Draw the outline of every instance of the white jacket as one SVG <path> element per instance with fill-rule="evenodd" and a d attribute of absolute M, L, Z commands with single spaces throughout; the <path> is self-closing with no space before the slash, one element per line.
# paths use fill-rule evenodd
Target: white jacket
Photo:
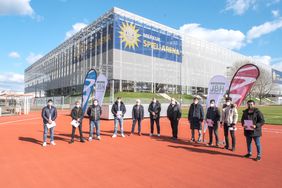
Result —
<path fill-rule="evenodd" d="M 232 124 L 236 124 L 238 120 L 238 112 L 235 106 L 231 105 L 229 106 L 227 106 L 222 109 L 222 118 L 221 122 L 225 123 L 229 125 Z"/>

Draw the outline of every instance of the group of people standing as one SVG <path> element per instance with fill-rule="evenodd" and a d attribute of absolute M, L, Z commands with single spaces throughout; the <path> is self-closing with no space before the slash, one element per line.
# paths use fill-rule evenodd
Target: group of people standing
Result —
<path fill-rule="evenodd" d="M 199 102 L 199 98 L 195 97 L 188 111 L 188 119 L 191 131 L 191 142 L 202 142 L 203 135 L 202 132 L 202 125 L 204 124 L 208 125 L 209 139 L 208 145 L 212 147 L 213 139 L 213 135 L 215 135 L 216 144 L 214 145 L 219 148 L 219 141 L 218 128 L 223 126 L 225 141 L 225 149 L 228 149 L 235 151 L 236 145 L 236 139 L 235 134 L 237 129 L 236 125 L 238 120 L 238 112 L 235 104 L 232 104 L 232 99 L 229 97 L 226 98 L 221 113 L 214 100 L 211 100 L 205 116 L 203 107 Z M 247 103 L 248 107 L 243 113 L 241 120 L 241 123 L 244 128 L 244 133 L 246 140 L 248 153 L 243 157 L 250 158 L 252 155 L 252 140 L 254 140 L 257 148 L 257 160 L 261 160 L 261 151 L 260 138 L 262 134 L 262 127 L 264 123 L 264 119 L 263 115 L 258 108 L 255 107 L 255 101 L 249 100 Z M 48 100 L 47 106 L 42 109 L 42 115 L 44 127 L 43 142 L 43 146 L 47 145 L 46 141 L 48 130 L 50 130 L 50 141 L 51 145 L 56 145 L 54 141 L 54 126 L 49 125 L 54 124 L 57 117 L 57 111 L 53 104 L 53 100 Z M 101 141 L 100 128 L 100 121 L 102 113 L 102 109 L 97 100 L 95 99 L 92 105 L 89 106 L 86 112 L 89 118 L 89 136 L 88 140 L 92 141 L 94 137 L 94 130 L 95 128 L 96 139 Z M 112 138 L 118 137 L 118 125 L 120 128 L 120 133 L 121 137 L 125 137 L 123 124 L 124 116 L 126 112 L 126 107 L 120 96 L 112 106 L 111 111 L 114 117 L 114 130 Z M 170 122 L 172 133 L 172 140 L 178 140 L 178 127 L 182 114 L 181 107 L 173 97 L 167 109 L 167 117 Z M 157 136 L 160 136 L 160 120 L 161 104 L 154 97 L 149 106 L 148 111 L 150 115 L 150 136 L 153 136 L 155 124 L 157 128 Z M 72 121 L 76 121 L 78 126 L 72 126 L 72 131 L 70 144 L 74 143 L 74 139 L 76 128 L 79 128 L 80 142 L 85 142 L 82 129 L 82 120 L 84 116 L 80 103 L 77 101 L 71 112 Z M 144 118 L 144 108 L 139 99 L 137 99 L 135 104 L 132 109 L 132 126 L 130 135 L 134 135 L 136 124 L 138 124 L 138 135 L 141 136 L 142 122 Z M 195 129 L 198 133 L 198 140 L 195 139 Z M 230 149 L 229 134 L 231 135 L 232 143 Z"/>

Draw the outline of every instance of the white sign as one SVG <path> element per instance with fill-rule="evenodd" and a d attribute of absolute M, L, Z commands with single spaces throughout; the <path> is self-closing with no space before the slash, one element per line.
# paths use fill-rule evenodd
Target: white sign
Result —
<path fill-rule="evenodd" d="M 107 77 L 105 75 L 101 74 L 100 74 L 97 79 L 95 89 L 95 99 L 97 99 L 99 103 L 100 106 L 102 106 L 106 90 L 108 82 Z"/>
<path fill-rule="evenodd" d="M 219 75 L 215 75 L 217 76 L 212 77 L 209 83 L 208 88 L 208 94 L 206 102 L 206 109 L 207 107 L 207 110 L 210 105 L 210 100 L 215 100 L 215 105 L 218 106 L 220 101 L 228 89 L 229 83 L 225 76 Z M 206 132 L 208 125 L 209 124 L 205 123 L 204 128 L 204 132 Z"/>

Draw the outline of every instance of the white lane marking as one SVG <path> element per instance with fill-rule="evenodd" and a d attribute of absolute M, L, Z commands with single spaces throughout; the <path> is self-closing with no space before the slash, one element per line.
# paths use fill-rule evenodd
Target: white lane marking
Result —
<path fill-rule="evenodd" d="M 23 119 L 22 120 L 10 121 L 0 123 L 0 125 L 5 124 L 9 124 L 18 122 L 27 121 L 31 120 L 40 119 L 39 117 L 35 118 Z"/>

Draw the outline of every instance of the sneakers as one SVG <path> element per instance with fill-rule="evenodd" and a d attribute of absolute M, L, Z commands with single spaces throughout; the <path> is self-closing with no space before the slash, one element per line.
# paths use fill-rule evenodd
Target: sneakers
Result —
<path fill-rule="evenodd" d="M 138 133 L 139 136 L 142 136 L 142 133 Z"/>
<path fill-rule="evenodd" d="M 51 141 L 51 145 L 55 146 L 57 144 L 53 141 Z"/>
<path fill-rule="evenodd" d="M 113 133 L 112 138 L 116 138 L 117 136 L 118 135 L 114 134 Z"/>
<path fill-rule="evenodd" d="M 192 138 L 191 137 L 190 142 L 195 142 L 195 140 L 196 139 Z"/>
<path fill-rule="evenodd" d="M 256 156 L 258 157 L 254 160 L 256 161 L 260 161 L 261 160 L 261 156 Z"/>
<path fill-rule="evenodd" d="M 88 141 L 90 141 L 88 142 L 92 141 L 92 137 L 89 137 Z"/>
<path fill-rule="evenodd" d="M 158 137 L 160 137 L 160 134 L 157 134 Z"/>
<path fill-rule="evenodd" d="M 47 146 L 47 143 L 45 142 L 43 142 L 42 146 L 45 147 Z"/>
<path fill-rule="evenodd" d="M 249 154 L 247 154 L 243 156 L 245 157 L 243 158 L 249 158 L 253 155 Z"/>
<path fill-rule="evenodd" d="M 124 134 L 120 134 L 122 135 L 120 136 L 124 138 L 126 136 Z"/>
<path fill-rule="evenodd" d="M 85 140 L 84 139 L 80 139 L 80 142 L 85 143 Z"/>
<path fill-rule="evenodd" d="M 74 142 L 74 140 L 72 140 L 68 143 L 71 144 L 75 143 Z"/>
<path fill-rule="evenodd" d="M 96 139 L 101 140 L 101 137 L 99 136 L 96 137 L 98 138 Z"/>
<path fill-rule="evenodd" d="M 151 134 L 150 132 L 150 136 L 153 136 L 152 132 Z"/>

